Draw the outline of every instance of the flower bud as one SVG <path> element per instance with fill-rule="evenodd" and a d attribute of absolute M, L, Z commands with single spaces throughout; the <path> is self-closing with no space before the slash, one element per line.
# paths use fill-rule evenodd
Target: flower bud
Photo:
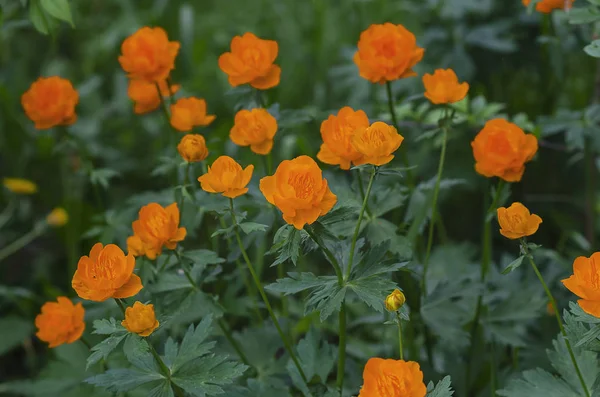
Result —
<path fill-rule="evenodd" d="M 133 306 L 126 308 L 125 315 L 125 320 L 122 321 L 122 325 L 130 332 L 135 333 L 141 336 L 146 337 L 150 335 L 159 325 L 159 322 L 156 318 L 153 305 L 151 304 L 145 305 L 138 301 L 136 301 Z"/>
<path fill-rule="evenodd" d="M 405 295 L 399 289 L 395 289 L 393 292 L 386 297 L 385 302 L 386 309 L 391 312 L 397 311 L 402 307 L 406 300 Z"/>
<path fill-rule="evenodd" d="M 46 221 L 50 226 L 55 227 L 61 227 L 65 225 L 68 221 L 68 214 L 64 208 L 58 207 L 50 212 L 46 217 Z"/>

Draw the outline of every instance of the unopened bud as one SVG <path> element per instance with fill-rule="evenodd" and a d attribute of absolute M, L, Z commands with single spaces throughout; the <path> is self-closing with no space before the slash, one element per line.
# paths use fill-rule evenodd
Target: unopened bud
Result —
<path fill-rule="evenodd" d="M 388 311 L 394 312 L 400 309 L 406 300 L 405 295 L 399 289 L 395 289 L 392 293 L 387 296 L 385 300 L 385 306 Z"/>

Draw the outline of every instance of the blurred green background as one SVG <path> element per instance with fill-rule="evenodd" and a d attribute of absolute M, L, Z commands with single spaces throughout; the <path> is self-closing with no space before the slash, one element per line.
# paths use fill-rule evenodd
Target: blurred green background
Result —
<path fill-rule="evenodd" d="M 175 139 L 159 111 L 138 117 L 127 95 L 127 79 L 117 60 L 122 40 L 141 26 L 161 26 L 182 45 L 171 80 L 182 86 L 179 96 L 195 95 L 206 99 L 209 113 L 218 115 L 216 121 L 204 131 L 211 153 L 209 161 L 226 152 L 245 164 L 262 162 L 245 148 L 237 148 L 227 139 L 236 110 L 252 101 L 249 90 L 231 88 L 217 65 L 218 56 L 229 49 L 230 38 L 248 31 L 279 42 L 280 85 L 266 94 L 273 113 L 279 118 L 275 163 L 301 154 L 316 155 L 320 144 L 319 123 L 344 105 L 365 110 L 370 118 L 389 120 L 384 87 L 361 79 L 352 58 L 360 32 L 373 23 L 402 23 L 416 35 L 418 44 L 426 49 L 425 57 L 415 70 L 421 75 L 437 68 L 452 68 L 471 88 L 462 123 L 451 134 L 444 178 L 459 178 L 464 182 L 442 192 L 441 211 L 449 241 L 479 244 L 484 197 L 489 191 L 489 182 L 474 172 L 470 141 L 488 118 L 504 114 L 541 138 L 538 158 L 528 165 L 523 182 L 512 185 L 513 201 L 522 201 L 545 220 L 535 241 L 554 250 L 560 265 L 549 272 L 554 276 L 567 274 L 573 256 L 591 252 L 596 246 L 596 155 L 600 149 L 599 69 L 597 60 L 581 51 L 592 37 L 591 27 L 570 25 L 564 12 L 542 15 L 530 12 L 517 0 L 424 0 L 420 1 L 352 0 L 196 0 L 71 0 L 75 28 L 61 22 L 50 36 L 35 31 L 20 0 L 0 0 L 3 21 L 0 27 L 0 177 L 24 177 L 39 184 L 39 194 L 20 198 L 13 220 L 0 231 L 0 248 L 23 234 L 55 206 L 65 206 L 72 220 L 65 228 L 51 231 L 0 264 L 0 336 L 6 326 L 27 335 L 41 304 L 59 294 L 74 295 L 69 283 L 78 259 L 98 240 L 124 242 L 137 209 L 152 196 L 175 185 L 171 173 L 156 172 L 165 155 L 173 156 Z M 65 147 L 60 130 L 36 131 L 21 109 L 20 96 L 38 76 L 59 75 L 72 81 L 79 92 L 78 122 L 67 130 L 78 142 L 76 149 Z M 404 143 L 420 182 L 435 177 L 439 141 L 422 138 L 436 120 L 423 99 L 413 96 L 424 92 L 420 77 L 393 82 Z M 0 342 L 0 380 L 35 376 L 44 360 L 46 348 L 36 340 Z M 516 247 L 496 235 L 494 244 L 516 255 Z M 2 190 L 0 204 L 5 207 L 11 198 Z M 268 269 L 264 279 L 273 281 L 276 275 Z M 203 246 L 201 235 L 192 244 Z M 256 192 L 258 178 L 254 178 L 252 192 Z"/>

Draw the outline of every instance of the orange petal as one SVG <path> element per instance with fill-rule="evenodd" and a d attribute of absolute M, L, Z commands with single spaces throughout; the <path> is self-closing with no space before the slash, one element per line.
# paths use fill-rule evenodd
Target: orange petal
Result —
<path fill-rule="evenodd" d="M 140 277 L 135 274 L 132 274 L 128 282 L 122 286 L 116 291 L 114 292 L 113 297 L 116 298 L 128 298 L 133 296 L 137 294 L 143 287 Z"/>
<path fill-rule="evenodd" d="M 583 300 L 578 300 L 579 305 L 586 313 L 596 317 L 600 317 L 600 301 L 595 301 L 585 300 L 581 299 Z"/>
<path fill-rule="evenodd" d="M 251 86 L 257 89 L 265 90 L 274 87 L 278 85 L 280 81 L 281 68 L 277 65 L 272 65 L 267 75 L 260 77 L 256 78 L 250 82 Z"/>

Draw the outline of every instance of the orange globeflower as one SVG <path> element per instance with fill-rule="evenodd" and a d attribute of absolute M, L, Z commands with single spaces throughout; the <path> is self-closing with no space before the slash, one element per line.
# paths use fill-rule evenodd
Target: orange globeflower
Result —
<path fill-rule="evenodd" d="M 177 147 L 178 152 L 185 161 L 190 162 L 199 162 L 205 160 L 209 153 L 206 144 L 205 139 L 202 135 L 196 134 L 188 134 L 184 135 Z"/>
<path fill-rule="evenodd" d="M 501 207 L 497 209 L 497 213 L 498 221 L 501 227 L 500 232 L 503 236 L 512 239 L 518 239 L 523 237 L 532 235 L 536 233 L 542 220 L 537 214 L 531 214 L 529 210 L 522 204 L 518 202 L 514 202 L 509 208 Z"/>
<path fill-rule="evenodd" d="M 586 313 L 596 317 L 600 317 L 600 252 L 596 252 L 589 258 L 581 256 L 575 259 L 573 266 L 573 275 L 566 279 L 561 282 L 573 293 L 579 297 L 578 304 Z"/>
<path fill-rule="evenodd" d="M 178 242 L 182 241 L 186 235 L 186 228 L 179 227 L 180 215 L 177 203 L 173 203 L 167 207 L 163 207 L 156 203 L 151 203 L 140 208 L 138 220 L 133 222 L 132 227 L 135 235 L 139 237 L 143 244 L 146 256 L 150 259 L 154 259 L 161 253 L 164 246 L 171 250 L 175 249 Z"/>
<path fill-rule="evenodd" d="M 403 397 L 423 397 L 427 394 L 427 389 L 423 381 L 423 374 L 417 362 L 399 360 L 376 358 L 370 358 L 365 367 L 363 373 L 363 384 L 358 397 L 390 397 L 394 396 Z"/>
<path fill-rule="evenodd" d="M 127 307 L 125 311 L 125 318 L 121 323 L 129 332 L 138 334 L 143 337 L 149 336 L 160 324 L 155 315 L 154 308 L 152 304 L 145 305 L 138 301 L 136 301 L 132 307 Z"/>
<path fill-rule="evenodd" d="M 492 177 L 496 176 L 508 182 L 520 182 L 525 169 L 525 163 L 531 160 L 538 150 L 537 138 L 533 135 L 524 133 L 520 127 L 503 119 L 492 119 L 487 122 L 484 127 L 477 135 L 471 144 L 476 163 L 475 168 L 478 173 L 487 177 Z"/>
<path fill-rule="evenodd" d="M 159 27 L 155 28 L 143 27 L 124 40 L 121 47 L 122 54 L 118 59 L 124 71 L 128 73 L 128 77 L 153 82 L 159 82 L 164 81 L 175 67 L 175 59 L 181 45 L 176 41 L 169 41 L 167 34 L 164 29 Z"/>
<path fill-rule="evenodd" d="M 206 100 L 198 98 L 191 97 L 189 98 L 182 98 L 170 107 L 171 111 L 171 118 L 170 122 L 173 127 L 179 131 L 186 132 L 191 130 L 197 126 L 207 126 L 217 117 L 214 115 L 207 115 L 207 109 Z"/>
<path fill-rule="evenodd" d="M 330 211 L 337 201 L 337 197 L 330 190 L 327 180 L 322 177 L 322 171 L 314 160 L 304 155 L 291 160 L 281 162 L 273 176 L 266 176 L 260 180 L 260 189 L 268 202 L 276 206 L 282 211 L 284 220 L 298 229 L 302 229 L 305 224 L 311 224 L 316 221 L 318 217 Z"/>
<path fill-rule="evenodd" d="M 2 183 L 4 187 L 13 193 L 17 194 L 28 195 L 36 193 L 38 189 L 37 185 L 33 182 L 29 180 L 20 178 L 3 178 Z"/>
<path fill-rule="evenodd" d="M 127 298 L 135 295 L 143 288 L 140 277 L 133 273 L 135 266 L 135 260 L 134 256 L 130 254 L 126 256 L 120 248 L 113 244 L 109 244 L 103 247 L 102 243 L 97 243 L 92 248 L 89 256 L 82 256 L 79 261 L 77 269 L 72 280 L 72 286 L 80 298 L 95 301 L 103 301 L 109 298 Z"/>
<path fill-rule="evenodd" d="M 49 343 L 50 349 L 66 343 L 72 343 L 78 340 L 82 335 L 85 329 L 84 314 L 84 309 L 81 303 L 75 305 L 66 297 L 61 296 L 57 298 L 57 302 L 46 302 L 41 309 L 41 313 L 36 316 L 35 320 L 35 324 L 38 329 L 36 335 L 40 340 Z"/>
<path fill-rule="evenodd" d="M 142 241 L 138 236 L 134 234 L 133 236 L 128 237 L 126 241 L 128 253 L 136 257 L 140 256 L 144 256 L 146 253 L 144 245 Z"/>
<path fill-rule="evenodd" d="M 361 153 L 362 157 L 354 161 L 354 165 L 370 164 L 380 166 L 389 163 L 394 157 L 393 153 L 399 148 L 404 139 L 397 131 L 395 127 L 389 125 L 383 122 L 376 122 L 367 128 L 357 130 L 352 137 L 352 142 L 357 151 Z"/>
<path fill-rule="evenodd" d="M 574 0 L 541 0 L 535 5 L 536 11 L 543 13 L 551 13 L 555 9 L 571 9 Z M 531 0 L 522 0 L 523 5 L 527 7 L 531 2 Z"/>
<path fill-rule="evenodd" d="M 234 198 L 244 194 L 248 191 L 247 186 L 251 179 L 254 167 L 253 165 L 249 165 L 244 169 L 232 158 L 228 156 L 219 156 L 212 165 L 208 167 L 208 172 L 198 178 L 203 190 L 210 193 L 222 193 L 223 197 Z"/>
<path fill-rule="evenodd" d="M 76 121 L 77 117 L 75 112 L 75 108 L 79 101 L 79 95 L 69 80 L 56 76 L 46 78 L 41 77 L 30 86 L 29 90 L 24 93 L 21 98 L 21 102 L 27 117 L 35 123 L 35 128 L 40 130 L 47 129 L 57 126 L 70 125 Z"/>
<path fill-rule="evenodd" d="M 416 76 L 412 69 L 422 58 L 424 54 L 424 49 L 417 46 L 415 36 L 403 26 L 390 23 L 374 24 L 361 33 L 358 45 L 358 50 L 355 54 L 353 59 L 359 70 L 360 76 L 374 83 L 381 83 L 407 77 Z"/>
<path fill-rule="evenodd" d="M 260 39 L 252 33 L 247 32 L 242 36 L 235 36 L 231 42 L 231 52 L 226 52 L 219 57 L 218 63 L 221 70 L 228 75 L 228 79 L 231 86 L 235 87 L 240 85 L 249 83 L 253 88 L 264 90 L 277 86 L 279 84 L 281 71 L 280 67 L 273 63 L 278 54 L 278 45 L 276 41 Z"/>
<path fill-rule="evenodd" d="M 352 162 L 356 163 L 363 155 L 356 150 L 352 143 L 352 137 L 357 130 L 365 129 L 369 127 L 369 121 L 365 112 L 361 110 L 355 111 L 351 108 L 346 106 L 339 110 L 338 115 L 331 115 L 321 123 L 320 130 L 323 142 L 317 155 L 317 158 L 324 163 L 334 165 L 339 165 L 341 169 L 346 170 L 350 168 Z"/>
<path fill-rule="evenodd" d="M 426 90 L 424 96 L 434 104 L 445 104 L 457 102 L 465 98 L 469 89 L 469 84 L 465 82 L 460 84 L 455 73 L 452 69 L 436 69 L 433 74 L 425 74 L 422 79 L 424 85 Z"/>
<path fill-rule="evenodd" d="M 160 107 L 161 101 L 155 82 L 133 79 L 135 80 L 130 80 L 128 88 L 128 95 L 133 102 L 134 100 L 134 112 L 137 114 L 142 114 L 154 111 L 155 110 Z M 158 83 L 163 97 L 167 98 L 178 91 L 180 87 L 179 85 L 174 85 L 170 87 L 172 91 L 169 91 L 169 87 L 165 80 L 162 80 Z"/>
<path fill-rule="evenodd" d="M 243 146 L 249 146 L 254 153 L 265 155 L 269 153 L 273 146 L 273 139 L 277 131 L 277 121 L 266 109 L 260 108 L 250 110 L 242 109 L 236 113 L 233 126 L 230 132 L 230 138 L 236 145 Z"/>

